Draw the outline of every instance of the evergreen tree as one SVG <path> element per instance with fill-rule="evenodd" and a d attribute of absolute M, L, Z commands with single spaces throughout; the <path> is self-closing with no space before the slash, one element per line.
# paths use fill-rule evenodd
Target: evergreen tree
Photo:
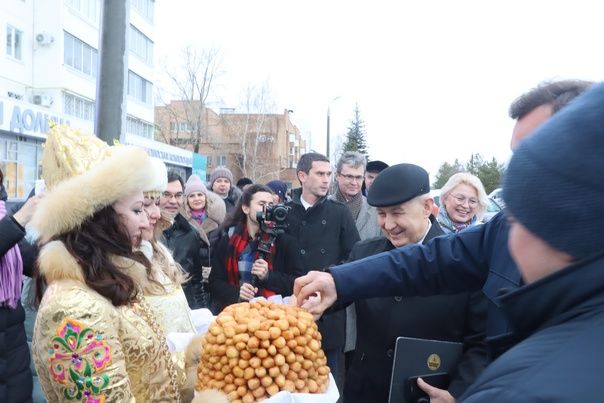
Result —
<path fill-rule="evenodd" d="M 441 189 L 453 174 L 461 172 L 467 172 L 478 177 L 481 181 L 487 194 L 500 186 L 504 171 L 504 164 L 499 163 L 493 156 L 492 160 L 487 162 L 480 154 L 476 153 L 471 155 L 470 159 L 465 165 L 461 163 L 457 158 L 453 164 L 445 162 L 441 165 L 435 177 L 436 178 L 432 186 L 436 189 Z"/>
<path fill-rule="evenodd" d="M 494 157 L 490 162 L 484 162 L 478 169 L 477 175 L 482 182 L 486 192 L 488 194 L 497 188 L 500 187 L 504 171 L 504 164 L 499 164 Z"/>
<path fill-rule="evenodd" d="M 434 189 L 438 189 L 442 188 L 452 175 L 464 171 L 464 168 L 457 158 L 452 165 L 445 161 L 440 167 L 435 177 L 436 179 L 432 185 Z"/>
<path fill-rule="evenodd" d="M 355 106 L 354 117 L 348 129 L 346 141 L 343 147 L 343 152 L 350 151 L 355 151 L 359 152 L 363 154 L 368 158 L 367 147 L 365 137 L 365 129 L 363 120 L 361 118 L 359 109 L 358 104 Z"/>

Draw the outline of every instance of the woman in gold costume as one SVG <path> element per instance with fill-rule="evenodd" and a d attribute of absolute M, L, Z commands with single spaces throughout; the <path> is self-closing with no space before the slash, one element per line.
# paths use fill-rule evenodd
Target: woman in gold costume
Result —
<path fill-rule="evenodd" d="M 33 217 L 32 224 L 42 245 L 39 258 L 38 290 L 45 288 L 34 329 L 33 352 L 36 367 L 46 398 L 53 402 L 79 401 L 86 402 L 130 402 L 181 401 L 181 387 L 184 383 L 184 372 L 179 370 L 167 348 L 164 331 L 153 309 L 143 296 L 143 289 L 150 280 L 151 262 L 138 250 L 143 231 L 150 224 L 143 208 L 143 190 L 153 188 L 154 174 L 151 160 L 144 150 L 129 146 L 105 147 L 96 137 L 57 131 L 49 134 L 43 160 L 44 173 L 49 191 Z"/>
<path fill-rule="evenodd" d="M 155 182 L 152 188 L 145 189 L 143 207 L 149 222 L 149 226 L 143 229 L 140 249 L 151 262 L 151 269 L 148 275 L 148 280 L 143 289 L 146 300 L 151 304 L 158 314 L 158 320 L 166 334 L 172 332 L 187 333 L 195 331 L 186 297 L 182 288 L 181 284 L 187 280 L 186 274 L 173 258 L 170 251 L 158 240 L 162 232 L 171 225 L 170 221 L 162 216 L 158 204 L 159 198 L 167 185 L 167 170 L 165 165 L 161 160 L 153 159 L 154 174 Z"/>

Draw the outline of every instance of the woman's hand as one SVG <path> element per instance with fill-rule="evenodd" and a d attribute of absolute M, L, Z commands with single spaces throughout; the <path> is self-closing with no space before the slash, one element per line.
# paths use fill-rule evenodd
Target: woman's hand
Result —
<path fill-rule="evenodd" d="M 252 299 L 254 297 L 258 290 L 257 288 L 248 283 L 243 283 L 240 288 L 240 294 L 239 299 L 242 301 L 248 301 Z"/>
<path fill-rule="evenodd" d="M 33 196 L 26 201 L 23 205 L 13 216 L 14 219 L 23 227 L 24 227 L 28 224 L 32 217 L 40 200 L 44 197 L 44 193 L 37 195 Z"/>
<path fill-rule="evenodd" d="M 263 259 L 257 259 L 254 263 L 252 267 L 251 273 L 256 276 L 256 277 L 262 281 L 264 281 L 268 276 L 269 271 L 268 267 L 268 263 Z"/>

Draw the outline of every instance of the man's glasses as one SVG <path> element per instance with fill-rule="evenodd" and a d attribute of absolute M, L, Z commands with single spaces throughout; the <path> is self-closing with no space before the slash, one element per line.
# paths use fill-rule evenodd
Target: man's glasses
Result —
<path fill-rule="evenodd" d="M 364 178 L 363 176 L 355 176 L 346 174 L 338 173 L 341 177 L 343 177 L 346 181 L 351 182 L 355 181 L 358 182 L 362 182 Z"/>
<path fill-rule="evenodd" d="M 174 198 L 177 200 L 181 199 L 183 197 L 183 193 L 181 192 L 176 193 L 176 194 L 169 192 L 166 191 L 162 193 L 161 197 L 165 199 L 170 199 Z"/>
<path fill-rule="evenodd" d="M 475 198 L 469 198 L 463 195 L 459 194 L 455 195 L 452 195 L 452 196 L 458 205 L 464 205 L 467 201 L 469 206 L 472 207 L 476 207 L 478 204 L 478 200 Z"/>

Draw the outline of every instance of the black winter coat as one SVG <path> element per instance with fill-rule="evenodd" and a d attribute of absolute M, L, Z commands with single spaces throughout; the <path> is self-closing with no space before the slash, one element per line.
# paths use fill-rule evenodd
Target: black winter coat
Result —
<path fill-rule="evenodd" d="M 301 246 L 299 252 L 306 270 L 324 270 L 332 265 L 341 263 L 347 259 L 354 244 L 360 240 L 355 222 L 348 208 L 342 203 L 326 197 L 320 199 L 306 211 L 300 201 L 301 189 L 292 190 L 292 201 L 286 204 L 292 208 L 288 216 L 288 233 L 295 237 Z M 323 338 L 322 345 L 324 350 L 342 349 L 345 343 L 346 318 L 345 311 L 335 311 L 322 316 L 317 323 Z"/>
<path fill-rule="evenodd" d="M 32 374 L 30 370 L 30 355 L 24 326 L 25 314 L 23 307 L 19 303 L 15 309 L 4 307 L 0 308 L 0 402 L 7 403 L 14 403 L 31 402 L 32 396 Z M 23 239 L 25 231 L 12 217 L 6 216 L 0 220 L 0 257 L 4 254 L 18 242 L 23 262 L 24 274 L 31 277 L 38 250 Z"/>
<path fill-rule="evenodd" d="M 454 396 L 460 396 L 474 380 L 483 369 L 486 363 L 486 346 L 484 341 L 486 325 L 487 299 L 480 292 L 441 296 L 404 298 L 399 296 L 383 298 L 374 298 L 355 301 L 357 320 L 357 338 L 355 356 L 347 375 L 344 392 L 344 402 L 387 402 L 390 384 L 396 338 L 400 336 L 459 342 L 464 342 L 464 354 L 452 377 L 448 390 Z M 395 248 L 384 236 L 362 241 L 355 245 L 349 259 L 356 260 Z M 434 219 L 432 225 L 423 242 L 444 234 Z"/>
<path fill-rule="evenodd" d="M 273 259 L 273 269 L 265 280 L 257 282 L 257 287 L 265 288 L 283 296 L 290 296 L 293 292 L 293 285 L 296 278 L 307 273 L 299 256 L 299 249 L 297 241 L 287 234 L 279 234 L 275 242 L 275 255 Z M 216 242 L 212 262 L 212 269 L 210 275 L 210 290 L 216 313 L 228 306 L 239 301 L 239 293 L 240 287 L 229 284 L 226 266 L 226 260 L 228 256 L 229 242 L 229 236 L 226 230 L 221 229 L 219 238 Z"/>
<path fill-rule="evenodd" d="M 211 266 L 210 246 L 201 237 L 198 232 L 181 214 L 176 214 L 173 225 L 163 232 L 163 236 L 161 240 L 168 248 L 172 253 L 174 258 L 188 274 L 189 280 L 182 285 L 186 298 L 191 309 L 208 308 L 210 298 L 202 280 L 202 266 Z"/>

